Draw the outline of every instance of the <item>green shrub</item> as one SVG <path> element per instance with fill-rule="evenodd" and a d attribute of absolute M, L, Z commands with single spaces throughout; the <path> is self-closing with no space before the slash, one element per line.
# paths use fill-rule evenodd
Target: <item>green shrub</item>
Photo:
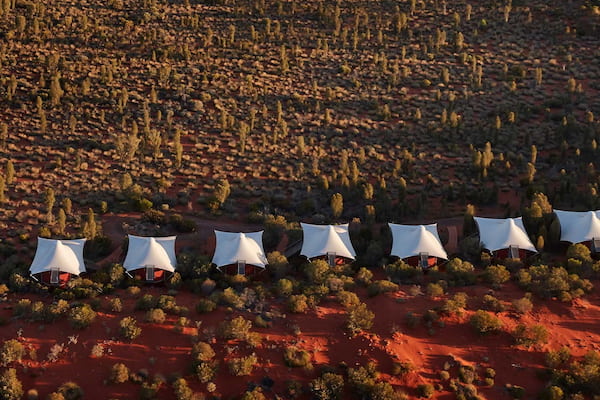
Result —
<path fill-rule="evenodd" d="M 438 283 L 429 283 L 426 288 L 426 292 L 429 297 L 433 298 L 442 296 L 444 293 L 444 288 Z"/>
<path fill-rule="evenodd" d="M 591 251 L 588 247 L 583 244 L 579 243 L 574 243 L 569 246 L 567 250 L 566 255 L 567 259 L 572 259 L 577 260 L 583 262 L 591 262 L 592 260 L 591 255 Z"/>
<path fill-rule="evenodd" d="M 196 311 L 199 313 L 208 313 L 213 311 L 216 309 L 217 305 L 216 303 L 208 299 L 200 299 L 200 300 L 196 307 Z"/>
<path fill-rule="evenodd" d="M 213 349 L 209 343 L 203 342 L 198 342 L 193 345 L 191 352 L 193 360 L 197 362 L 206 361 L 210 361 L 215 357 L 215 353 Z"/>
<path fill-rule="evenodd" d="M 255 388 L 249 391 L 247 391 L 241 396 L 240 400 L 266 400 L 267 398 L 262 392 L 262 391 L 261 387 L 255 387 Z"/>
<path fill-rule="evenodd" d="M 546 388 L 542 394 L 541 398 L 545 400 L 561 400 L 564 398 L 565 394 L 564 392 L 560 386 L 550 386 Z"/>
<path fill-rule="evenodd" d="M 137 326 L 137 320 L 133 317 L 126 317 L 121 319 L 119 323 L 120 331 L 120 335 L 124 338 L 129 340 L 133 340 L 138 337 L 141 333 L 142 329 Z"/>
<path fill-rule="evenodd" d="M 325 372 L 322 376 L 311 381 L 309 385 L 310 390 L 315 399 L 320 400 L 336 400 L 342 398 L 344 385 L 344 376 L 329 372 Z"/>
<path fill-rule="evenodd" d="M 111 371 L 109 380 L 113 383 L 123 383 L 129 381 L 129 370 L 125 364 L 121 363 L 116 363 L 111 367 Z"/>
<path fill-rule="evenodd" d="M 373 278 L 373 273 L 365 267 L 361 267 L 357 272 L 355 278 L 356 281 L 361 284 L 366 286 L 367 285 L 371 283 L 371 279 Z"/>
<path fill-rule="evenodd" d="M 9 339 L 3 343 L 2 347 L 0 350 L 0 360 L 3 366 L 5 367 L 13 362 L 20 361 L 23 357 L 25 353 L 25 347 L 17 340 L 13 339 Z"/>
<path fill-rule="evenodd" d="M 482 301 L 483 299 L 483 305 L 484 309 L 489 311 L 496 312 L 501 312 L 505 310 L 505 308 L 503 304 L 500 300 L 495 297 L 491 295 L 484 295 Z"/>
<path fill-rule="evenodd" d="M 444 381 L 448 381 L 450 378 L 450 373 L 447 371 L 443 370 L 439 372 L 439 376 L 440 380 Z"/>
<path fill-rule="evenodd" d="M 218 361 L 214 360 L 204 361 L 198 363 L 195 367 L 194 371 L 198 379 L 202 383 L 207 383 L 212 381 L 216 375 L 218 370 L 218 365 L 219 367 Z"/>
<path fill-rule="evenodd" d="M 148 310 L 146 314 L 146 320 L 147 322 L 160 324 L 164 323 L 166 319 L 166 315 L 164 311 L 163 310 L 159 308 L 155 308 L 155 309 Z"/>
<path fill-rule="evenodd" d="M 522 298 L 513 300 L 512 305 L 515 311 L 521 314 L 524 314 L 532 311 L 533 309 L 533 304 L 529 298 L 525 297 Z"/>
<path fill-rule="evenodd" d="M 555 369 L 560 368 L 564 366 L 569 362 L 571 358 L 571 354 L 569 348 L 563 347 L 556 351 L 549 351 L 546 355 L 545 360 L 548 367 Z"/>
<path fill-rule="evenodd" d="M 309 282 L 316 284 L 323 284 L 331 273 L 331 269 L 327 262 L 323 260 L 317 259 L 307 264 L 304 269 L 304 272 Z"/>
<path fill-rule="evenodd" d="M 554 375 L 555 381 L 560 384 L 564 391 L 568 393 L 579 393 L 590 396 L 597 395 L 600 391 L 600 353 L 592 350 L 586 353 L 581 360 L 573 362 L 567 366 L 566 371 L 555 370 Z"/>
<path fill-rule="evenodd" d="M 176 399 L 179 400 L 193 400 L 193 393 L 192 389 L 188 385 L 187 381 L 183 378 L 179 378 L 174 381 L 172 385 Z"/>
<path fill-rule="evenodd" d="M 417 388 L 420 396 L 426 398 L 432 398 L 435 393 L 435 389 L 433 385 L 431 384 L 420 384 Z"/>
<path fill-rule="evenodd" d="M 69 313 L 69 321 L 72 327 L 76 329 L 83 329 L 87 327 L 93 323 L 96 317 L 96 313 L 88 304 L 84 304 L 79 307 L 73 308 Z"/>
<path fill-rule="evenodd" d="M 221 294 L 219 298 L 219 303 L 228 306 L 238 309 L 243 309 L 244 303 L 240 297 L 233 288 L 229 287 L 224 290 Z"/>
<path fill-rule="evenodd" d="M 70 309 L 69 303 L 65 300 L 59 299 L 54 303 L 49 305 L 46 309 L 46 321 L 51 322 L 63 317 L 67 314 Z"/>
<path fill-rule="evenodd" d="M 449 280 L 453 282 L 455 286 L 473 285 L 476 281 L 475 268 L 471 263 L 462 260 L 458 258 L 454 258 L 446 264 L 446 272 L 449 276 Z"/>
<path fill-rule="evenodd" d="M 459 378 L 462 383 L 471 384 L 473 383 L 476 377 L 476 375 L 473 367 L 469 366 L 460 366 L 458 372 Z"/>
<path fill-rule="evenodd" d="M 286 297 L 290 296 L 293 292 L 293 282 L 288 279 L 283 278 L 278 280 L 276 286 L 276 290 L 277 294 L 281 297 Z"/>
<path fill-rule="evenodd" d="M 489 313 L 483 310 L 478 310 L 470 319 L 470 323 L 476 331 L 480 334 L 485 334 L 499 331 L 502 327 L 502 323 L 500 319 Z"/>
<path fill-rule="evenodd" d="M 284 351 L 284 358 L 285 362 L 288 367 L 306 367 L 310 365 L 311 360 L 311 356 L 309 352 L 305 350 L 299 349 L 293 346 L 286 347 Z"/>
<path fill-rule="evenodd" d="M 145 294 L 136 302 L 135 309 L 138 310 L 147 311 L 151 309 L 156 307 L 156 301 L 152 295 L 150 294 Z"/>
<path fill-rule="evenodd" d="M 451 299 L 446 300 L 442 308 L 442 312 L 447 315 L 462 314 L 467 305 L 468 295 L 463 292 L 459 292 L 454 295 Z"/>
<path fill-rule="evenodd" d="M 233 358 L 228 362 L 228 366 L 231 374 L 235 376 L 246 376 L 251 375 L 254 367 L 258 360 L 255 354 L 250 355 L 245 357 Z"/>
<path fill-rule="evenodd" d="M 307 296 L 303 294 L 297 295 L 291 295 L 288 300 L 288 310 L 293 313 L 303 313 L 307 311 L 308 307 Z"/>
<path fill-rule="evenodd" d="M 245 340 L 248 336 L 252 327 L 252 322 L 248 320 L 241 316 L 239 316 L 229 321 L 225 321 L 220 324 L 219 329 L 219 333 L 222 338 L 228 340 L 232 339 Z"/>
<path fill-rule="evenodd" d="M 587 292 L 591 291 L 593 287 L 592 283 L 586 279 L 581 279 L 577 274 L 569 274 L 565 268 L 561 267 L 549 267 L 545 265 L 532 266 L 527 270 L 519 270 L 516 277 L 520 286 L 534 293 L 542 298 L 548 298 L 557 297 L 562 301 L 570 301 L 574 298 L 580 297 Z"/>
<path fill-rule="evenodd" d="M 117 298 L 111 298 L 109 301 L 110 310 L 113 312 L 117 313 L 122 312 L 123 306 L 120 298 L 116 297 Z"/>
<path fill-rule="evenodd" d="M 391 281 L 383 280 L 379 280 L 372 283 L 368 286 L 367 291 L 368 295 L 372 297 L 377 295 L 381 293 L 390 292 L 394 292 L 398 290 L 399 286 Z"/>
<path fill-rule="evenodd" d="M 274 251 L 267 254 L 267 258 L 269 267 L 269 269 L 273 274 L 277 278 L 281 278 L 287 275 L 289 272 L 290 267 L 287 259 L 284 255 L 277 251 Z"/>
<path fill-rule="evenodd" d="M 377 382 L 371 387 L 368 399 L 375 400 L 408 400 L 408 396 L 403 393 L 396 392 L 391 384 L 387 382 Z"/>
<path fill-rule="evenodd" d="M 358 305 L 360 302 L 360 300 L 357 295 L 353 292 L 343 290 L 339 292 L 338 292 L 336 297 L 339 302 L 343 307 L 348 308 Z"/>
<path fill-rule="evenodd" d="M 81 387 L 77 384 L 73 382 L 66 382 L 59 387 L 57 391 L 58 393 L 62 394 L 65 400 L 79 400 L 84 397 L 84 393 Z"/>
<path fill-rule="evenodd" d="M 415 367 L 411 362 L 407 361 L 403 362 L 394 362 L 392 368 L 392 375 L 399 376 L 403 376 L 411 372 L 415 371 Z"/>
<path fill-rule="evenodd" d="M 168 295 L 160 295 L 156 301 L 156 308 L 159 309 L 163 310 L 165 312 L 177 312 L 179 308 L 176 303 L 176 299 L 172 296 Z"/>
<path fill-rule="evenodd" d="M 517 344 L 529 347 L 540 344 L 543 344 L 547 343 L 549 334 L 546 328 L 542 325 L 535 325 L 527 326 L 522 324 L 518 324 L 515 328 L 513 332 L 513 336 Z"/>
<path fill-rule="evenodd" d="M 370 329 L 373 323 L 374 318 L 375 314 L 368 309 L 366 304 L 361 303 L 348 310 L 347 323 L 346 322 L 347 327 L 352 335 L 355 335 L 359 332 L 365 330 Z"/>
<path fill-rule="evenodd" d="M 422 269 L 411 266 L 400 259 L 391 264 L 384 266 L 384 270 L 391 281 L 399 284 L 404 283 L 411 283 L 423 275 Z"/>
<path fill-rule="evenodd" d="M 16 371 L 14 368 L 9 368 L 0 373 L 0 398 L 4 400 L 20 400 L 24 393 L 21 381 L 18 379 Z"/>
<path fill-rule="evenodd" d="M 485 270 L 483 276 L 485 281 L 493 285 L 498 286 L 506 282 L 510 279 L 510 272 L 505 266 L 501 265 L 489 265 Z"/>
<path fill-rule="evenodd" d="M 361 366 L 357 368 L 349 368 L 347 372 L 348 376 L 348 383 L 359 396 L 367 397 L 374 386 L 379 374 L 376 369 L 376 363 L 369 363 L 365 366 Z"/>

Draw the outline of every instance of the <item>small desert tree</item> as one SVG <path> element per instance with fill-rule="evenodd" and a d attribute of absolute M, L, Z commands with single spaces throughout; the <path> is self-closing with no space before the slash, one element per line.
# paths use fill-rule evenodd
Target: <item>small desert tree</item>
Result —
<path fill-rule="evenodd" d="M 341 194 L 340 193 L 336 193 L 332 195 L 331 201 L 331 205 L 332 213 L 334 218 L 339 218 L 341 215 L 343 211 L 343 198 Z"/>
<path fill-rule="evenodd" d="M 4 371 L 0 376 L 0 397 L 4 400 L 17 400 L 21 399 L 24 393 L 21 383 L 17 376 L 16 370 L 13 368 L 9 368 Z"/>

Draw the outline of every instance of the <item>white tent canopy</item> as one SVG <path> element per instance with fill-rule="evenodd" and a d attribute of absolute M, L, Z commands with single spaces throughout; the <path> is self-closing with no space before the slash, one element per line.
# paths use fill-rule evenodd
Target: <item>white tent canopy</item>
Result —
<path fill-rule="evenodd" d="M 437 231 L 437 224 L 421 225 L 403 225 L 388 223 L 392 233 L 392 246 L 391 255 L 396 256 L 402 259 L 414 256 L 418 256 L 421 254 L 425 254 L 443 259 L 448 259 L 447 254 L 443 247 Z"/>
<path fill-rule="evenodd" d="M 349 234 L 349 224 L 335 225 L 317 225 L 301 223 L 303 234 L 303 242 L 300 254 L 310 259 L 320 256 L 324 256 L 330 253 L 335 253 L 335 255 L 355 260 L 356 254 L 351 242 Z"/>
<path fill-rule="evenodd" d="M 561 236 L 560 240 L 573 243 L 579 243 L 596 239 L 600 239 L 600 211 L 591 211 L 581 212 L 554 210 L 559 220 L 561 228 Z"/>
<path fill-rule="evenodd" d="M 162 237 L 141 237 L 132 235 L 128 235 L 129 241 L 127 254 L 123 266 L 127 271 L 131 271 L 148 267 L 174 272 L 176 263 L 175 246 L 176 236 Z"/>
<path fill-rule="evenodd" d="M 516 246 L 520 249 L 528 250 L 534 252 L 538 252 L 529 238 L 524 227 L 521 217 L 515 218 L 498 219 L 490 218 L 474 217 L 479 229 L 480 239 L 483 247 L 493 252 L 502 249 L 507 249 L 511 246 Z"/>
<path fill-rule="evenodd" d="M 219 268 L 226 265 L 235 264 L 239 262 L 264 268 L 267 262 L 262 242 L 263 231 L 246 233 L 242 233 L 224 232 L 215 230 L 216 242 L 216 247 L 212 262 Z"/>
<path fill-rule="evenodd" d="M 76 275 L 86 271 L 83 255 L 83 251 L 86 239 L 62 240 L 47 239 L 38 237 L 38 243 L 35 255 L 30 268 L 30 274 L 36 274 L 57 269 L 61 272 L 65 272 Z"/>

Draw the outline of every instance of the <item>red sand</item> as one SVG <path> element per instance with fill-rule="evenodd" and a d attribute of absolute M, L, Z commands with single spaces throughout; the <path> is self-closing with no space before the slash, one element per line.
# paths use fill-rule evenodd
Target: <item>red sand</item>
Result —
<path fill-rule="evenodd" d="M 295 379 L 306 383 L 315 377 L 323 365 L 337 366 L 342 361 L 351 367 L 375 360 L 384 380 L 414 396 L 416 386 L 421 383 L 442 383 L 437 376 L 446 362 L 456 361 L 469 365 L 494 368 L 497 373 L 494 387 L 477 387 L 484 396 L 495 399 L 511 398 L 503 388 L 508 383 L 525 387 L 529 396 L 535 396 L 546 384 L 536 377 L 536 371 L 543 366 L 544 352 L 566 346 L 578 357 L 600 344 L 600 296 L 595 293 L 570 305 L 553 300 L 545 301 L 534 299 L 535 311 L 522 317 L 508 311 L 499 314 L 505 326 L 503 333 L 479 337 L 468 324 L 468 315 L 480 307 L 480 298 L 490 290 L 483 286 L 451 290 L 469 293 L 469 310 L 463 316 L 443 319 L 445 326 L 434 325 L 435 332 L 430 335 L 423 323 L 412 329 L 406 325 L 406 313 L 410 311 L 421 316 L 426 310 L 442 304 L 443 299 L 430 299 L 425 296 L 410 297 L 402 291 L 370 298 L 365 297 L 364 289 L 357 290 L 361 298 L 376 315 L 374 326 L 370 331 L 351 339 L 344 329 L 345 312 L 334 300 L 326 300 L 317 309 L 306 314 L 290 314 L 274 320 L 271 328 L 252 328 L 263 336 L 263 342 L 257 349 L 249 349 L 243 343 L 227 342 L 217 338 L 213 345 L 222 364 L 215 382 L 218 393 L 227 397 L 242 394 L 250 381 L 258 382 L 267 375 L 275 381 L 273 392 L 285 397 L 285 380 Z M 133 371 L 146 369 L 151 377 L 158 373 L 166 378 L 175 375 L 184 375 L 195 392 L 206 392 L 206 387 L 190 374 L 190 351 L 193 337 L 196 333 L 195 321 L 201 321 L 200 338 L 207 328 L 214 328 L 225 318 L 240 315 L 252 320 L 255 316 L 245 312 L 229 312 L 222 307 L 206 315 L 197 314 L 194 309 L 199 297 L 184 290 L 176 295 L 177 303 L 189 307 L 191 324 L 183 333 L 174 332 L 173 325 L 177 317 L 171 316 L 161 325 L 144 323 L 144 311 L 134 311 L 135 300 L 124 291 L 116 293 L 123 301 L 123 313 L 100 312 L 92 327 L 79 331 L 72 329 L 65 320 L 44 324 L 11 319 L 11 305 L 23 297 L 39 300 L 36 296 L 11 294 L 1 311 L 1 316 L 11 321 L 0 329 L 1 340 L 16 338 L 19 330 L 23 344 L 37 352 L 36 361 L 27 356 L 16 367 L 25 389 L 36 388 L 42 398 L 66 381 L 74 381 L 84 389 L 87 399 L 131 398 L 137 396 L 139 385 L 133 383 L 107 384 L 110 368 L 115 362 L 123 362 Z M 514 346 L 510 331 L 519 322 L 526 324 L 544 324 L 550 333 L 550 342 L 538 349 Z M 223 360 L 233 356 L 246 355 L 255 351 L 260 363 L 251 377 L 232 377 Z M 307 350 L 313 355 L 314 371 L 285 367 L 282 350 L 289 344 Z M 126 315 L 135 315 L 143 334 L 131 343 L 119 341 L 118 321 Z M 393 360 L 410 362 L 417 368 L 405 377 L 390 376 Z M 494 295 L 507 302 L 523 296 L 524 292 L 510 283 Z M 64 342 L 66 349 L 56 363 L 47 362 L 50 346 Z M 105 356 L 93 359 L 90 354 L 93 344 L 105 343 Z M 162 399 L 174 399 L 173 391 L 166 383 L 157 396 Z M 141 291 L 156 296 L 167 293 L 165 288 L 147 287 Z M 437 392 L 437 398 L 452 398 L 449 391 Z M 272 310 L 282 309 L 281 302 L 273 299 Z M 103 310 L 107 310 L 108 296 L 102 296 Z M 293 334 L 292 326 L 297 326 L 302 333 L 297 336 Z M 76 343 L 69 343 L 69 336 L 76 337 Z M 50 297 L 41 300 L 50 303 Z M 456 366 L 450 372 L 455 376 Z"/>

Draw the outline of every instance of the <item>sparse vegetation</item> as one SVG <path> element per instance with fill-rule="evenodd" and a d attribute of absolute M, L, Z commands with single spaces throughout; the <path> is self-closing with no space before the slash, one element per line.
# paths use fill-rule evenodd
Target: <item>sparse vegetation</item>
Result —
<path fill-rule="evenodd" d="M 133 340 L 137 338 L 141 334 L 142 330 L 141 328 L 137 326 L 137 320 L 133 317 L 125 317 L 119 321 L 119 325 L 120 331 L 120 335 L 124 338 L 128 340 Z"/>
<path fill-rule="evenodd" d="M 578 299 L 592 292 L 600 273 L 600 263 L 586 244 L 572 244 L 562 260 L 561 228 L 552 209 L 593 210 L 600 208 L 598 165 L 600 68 L 596 46 L 600 26 L 598 1 L 463 2 L 459 0 L 388 2 L 276 1 L 134 1 L 82 2 L 0 0 L 0 282 L 0 299 L 3 303 L 0 398 L 23 398 L 18 376 L 51 381 L 54 369 L 73 364 L 85 373 L 91 362 L 126 359 L 128 347 L 113 339 L 137 340 L 136 349 L 161 332 L 192 343 L 191 369 L 164 371 L 167 346 L 152 346 L 149 370 L 127 371 L 122 380 L 105 371 L 79 385 L 52 381 L 48 399 L 98 397 L 103 390 L 136 390 L 123 396 L 144 398 L 266 398 L 284 363 L 306 367 L 302 379 L 272 391 L 284 397 L 391 399 L 406 397 L 384 380 L 388 373 L 410 374 L 410 361 L 397 362 L 397 348 L 414 346 L 413 336 L 432 335 L 439 341 L 466 325 L 460 315 L 480 306 L 469 323 L 481 334 L 502 330 L 502 320 L 519 346 L 543 345 L 556 317 L 581 348 L 592 347 L 596 325 L 578 320 L 588 304 Z M 451 362 L 437 381 L 410 389 L 428 398 L 450 390 L 458 399 L 479 399 L 478 387 L 486 385 L 486 395 L 504 389 L 510 397 L 577 398 L 599 394 L 597 355 L 562 350 L 547 353 L 548 370 L 539 372 L 550 380 L 541 394 L 506 382 L 506 374 L 490 374 Z M 214 228 L 236 231 L 263 227 L 268 266 L 265 273 L 231 276 L 216 272 L 205 252 Z M 125 253 L 127 233 L 146 236 L 178 235 L 177 270 L 165 283 L 151 288 L 113 262 Z M 84 236 L 87 273 L 50 289 L 28 275 L 37 237 L 70 239 Z M 440 221 L 437 232 L 452 258 L 436 267 L 412 266 L 417 259 L 392 260 L 388 221 Z M 502 251 L 483 254 L 474 215 L 520 216 L 539 255 L 520 259 L 503 259 Z M 307 261 L 296 256 L 303 236 L 298 221 L 317 223 L 348 222 L 357 260 Z M 357 357 L 385 357 L 381 376 L 374 365 L 357 366 L 335 347 L 322 349 L 318 335 L 355 346 Z M 235 385 L 214 384 L 228 374 L 221 361 L 235 375 L 261 368 L 248 379 L 258 386 L 233 394 Z M 423 374 L 428 379 L 434 351 L 421 346 Z M 332 364 L 309 366 L 322 350 Z M 102 385 L 102 380 L 132 382 L 137 385 Z M 497 352 L 495 341 L 480 341 L 483 348 Z M 548 308 L 565 310 L 547 321 Z M 197 305 L 191 315 L 179 302 Z M 497 371 L 513 367 L 499 359 Z M 456 289 L 481 282 L 487 287 Z M 176 321 L 174 334 L 163 323 Z M 135 318 L 145 323 L 142 337 Z M 523 352 L 515 346 L 502 351 Z"/>

